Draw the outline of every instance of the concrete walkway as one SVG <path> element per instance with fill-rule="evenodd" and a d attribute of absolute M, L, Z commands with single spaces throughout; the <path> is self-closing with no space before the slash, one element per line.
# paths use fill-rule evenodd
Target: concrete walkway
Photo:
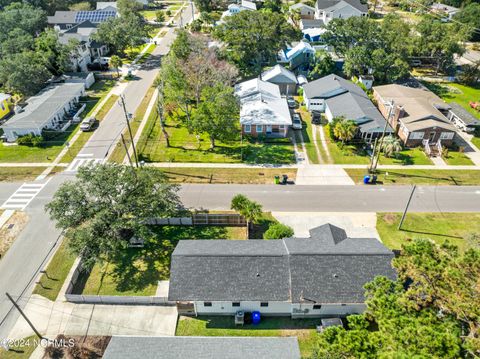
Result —
<path fill-rule="evenodd" d="M 32 295 L 24 308 L 25 313 L 40 332 L 49 338 L 55 338 L 58 334 L 73 335 L 133 335 L 156 336 L 174 336 L 178 314 L 175 306 L 145 306 L 105 305 L 76 304 L 60 301 L 53 302 L 39 295 Z M 9 336 L 10 339 L 21 339 L 35 334 L 23 318 L 19 317 Z"/>
<path fill-rule="evenodd" d="M 350 177 L 343 168 L 339 167 L 330 167 L 319 165 L 312 165 L 308 166 L 298 167 L 297 175 L 295 183 L 298 185 L 355 185 L 354 181 Z"/>

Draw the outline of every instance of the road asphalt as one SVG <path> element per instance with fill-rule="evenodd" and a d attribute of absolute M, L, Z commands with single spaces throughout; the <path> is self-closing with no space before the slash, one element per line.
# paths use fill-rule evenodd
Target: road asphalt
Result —
<path fill-rule="evenodd" d="M 50 220 L 48 214 L 44 210 L 44 205 L 49 201 L 61 182 L 74 177 L 62 174 L 54 177 L 29 204 L 25 211 L 30 219 L 26 226 L 7 253 L 0 261 L 0 339 L 6 338 L 18 318 L 19 314 L 5 296 L 6 292 L 10 293 L 14 298 L 23 297 L 24 299 L 30 296 L 39 273 L 43 269 L 61 237 L 61 233 Z M 170 45 L 175 37 L 175 28 L 171 27 L 153 52 L 149 60 L 142 64 L 136 72 L 133 80 L 129 81 L 124 92 L 128 112 L 134 113 L 148 89 L 152 84 L 159 70 L 161 56 L 168 53 Z M 114 105 L 80 153 L 80 155 L 87 155 L 95 159 L 104 159 L 115 144 L 120 134 L 126 127 L 125 117 L 122 108 L 118 105 Z M 0 205 L 4 202 L 22 183 L 1 183 L 0 188 Z M 183 24 L 187 23 L 191 17 L 191 11 L 183 11 Z"/>

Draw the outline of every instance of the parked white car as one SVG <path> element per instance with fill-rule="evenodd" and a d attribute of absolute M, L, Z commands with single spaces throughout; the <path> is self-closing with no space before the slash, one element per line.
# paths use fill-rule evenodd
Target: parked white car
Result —
<path fill-rule="evenodd" d="M 95 117 L 88 117 L 81 122 L 80 126 L 80 130 L 83 132 L 92 131 L 96 121 Z"/>
<path fill-rule="evenodd" d="M 299 114 L 295 113 L 293 115 L 292 124 L 292 128 L 295 130 L 301 130 L 302 128 L 302 122 L 300 117 Z"/>

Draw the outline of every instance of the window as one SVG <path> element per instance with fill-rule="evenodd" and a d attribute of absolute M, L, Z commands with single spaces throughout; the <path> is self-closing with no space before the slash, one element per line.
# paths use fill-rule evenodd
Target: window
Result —
<path fill-rule="evenodd" d="M 411 138 L 409 139 L 423 139 L 424 137 L 424 132 L 412 132 L 409 137 Z"/>
<path fill-rule="evenodd" d="M 212 302 L 205 302 L 203 303 L 204 307 L 212 307 Z"/>
<path fill-rule="evenodd" d="M 269 303 L 267 302 L 261 302 L 260 305 L 262 307 L 268 307 L 269 305 Z"/>
<path fill-rule="evenodd" d="M 240 302 L 232 302 L 232 307 L 240 307 Z"/>
<path fill-rule="evenodd" d="M 285 126 L 283 125 L 279 125 L 279 129 L 282 130 L 284 130 Z"/>
<path fill-rule="evenodd" d="M 246 133 L 250 133 L 251 131 L 251 125 L 244 125 L 244 132 Z"/>
<path fill-rule="evenodd" d="M 262 133 L 263 131 L 263 125 L 257 125 L 256 128 L 256 132 L 258 133 Z"/>
<path fill-rule="evenodd" d="M 440 140 L 447 139 L 453 139 L 454 135 L 454 133 L 452 132 L 441 132 L 440 139 Z"/>
<path fill-rule="evenodd" d="M 322 308 L 322 305 L 318 304 L 314 304 L 313 307 L 314 311 L 316 308 L 317 310 Z"/>
<path fill-rule="evenodd" d="M 5 107 L 3 103 L 0 104 L 2 111 L 6 110 L 5 109 Z"/>

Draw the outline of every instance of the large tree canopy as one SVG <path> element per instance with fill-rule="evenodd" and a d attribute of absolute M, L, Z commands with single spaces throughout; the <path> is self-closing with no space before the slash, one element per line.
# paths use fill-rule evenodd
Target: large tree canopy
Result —
<path fill-rule="evenodd" d="M 246 75 L 257 74 L 261 72 L 263 65 L 270 64 L 275 61 L 277 53 L 280 49 L 284 48 L 286 43 L 300 40 L 302 36 L 301 32 L 286 21 L 283 15 L 278 13 L 253 11 L 243 11 L 227 18 L 224 23 L 218 26 L 214 32 L 214 36 L 226 44 L 224 54 L 229 60 L 237 65 L 242 73 Z"/>
<path fill-rule="evenodd" d="M 480 250 L 472 249 L 461 255 L 456 247 L 446 244 L 441 247 L 428 240 L 417 240 L 405 245 L 399 258 L 393 261 L 399 275 L 397 282 L 383 277 L 378 277 L 366 286 L 366 312 L 362 315 L 348 316 L 348 330 L 338 327 L 326 329 L 318 338 L 312 358 L 465 358 L 478 356 L 480 352 L 479 338 L 480 316 Z"/>
<path fill-rule="evenodd" d="M 86 264 L 90 264 L 100 260 L 107 259 L 118 251 L 128 248 L 128 240 L 133 236 L 147 240 L 152 236 L 146 221 L 152 218 L 172 216 L 180 209 L 180 202 L 177 193 L 177 187 L 168 183 L 163 173 L 155 169 L 147 168 L 136 170 L 130 167 L 114 164 L 80 167 L 76 180 L 63 183 L 55 194 L 52 200 L 46 207 L 51 216 L 57 223 L 58 227 L 68 232 L 70 246 L 73 252 L 82 257 Z"/>
<path fill-rule="evenodd" d="M 470 35 L 471 40 L 476 41 L 480 40 L 480 3 L 470 3 L 463 8 L 460 12 L 455 15 L 454 19 L 463 23 L 466 24 L 471 32 Z"/>

